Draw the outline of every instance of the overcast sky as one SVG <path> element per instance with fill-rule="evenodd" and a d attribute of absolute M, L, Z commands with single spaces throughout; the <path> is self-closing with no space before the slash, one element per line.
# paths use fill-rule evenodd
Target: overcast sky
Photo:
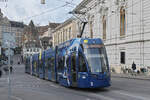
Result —
<path fill-rule="evenodd" d="M 45 25 L 49 23 L 50 22 L 62 22 L 66 20 L 66 19 L 71 17 L 71 15 L 67 13 L 75 8 L 77 4 L 78 4 L 83 0 L 46 0 L 46 4 L 44 5 L 40 4 L 41 0 L 8 0 L 8 3 L 0 2 L 0 8 L 1 8 L 4 15 L 8 17 L 8 19 L 16 21 L 22 21 L 26 24 L 28 24 L 31 19 L 33 20 L 36 25 Z M 72 2 L 72 4 L 69 4 L 64 7 L 61 6 L 63 6 L 67 3 L 65 2 Z"/>

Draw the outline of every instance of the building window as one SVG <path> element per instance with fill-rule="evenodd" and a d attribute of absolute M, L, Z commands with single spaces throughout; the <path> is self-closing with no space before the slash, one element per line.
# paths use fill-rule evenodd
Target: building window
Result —
<path fill-rule="evenodd" d="M 93 37 L 93 21 L 90 21 L 90 33 L 92 39 Z"/>
<path fill-rule="evenodd" d="M 125 64 L 125 52 L 121 52 L 120 55 L 120 62 L 121 64 Z"/>
<path fill-rule="evenodd" d="M 125 9 L 122 7 L 121 6 L 120 13 L 120 36 L 124 36 L 125 35 L 126 25 L 126 19 L 125 16 L 126 18 L 125 13 Z"/>
<path fill-rule="evenodd" d="M 27 52 L 29 52 L 29 49 L 27 49 Z"/>
<path fill-rule="evenodd" d="M 61 36 L 62 40 L 61 42 L 63 43 L 63 42 L 63 30 L 61 34 L 62 34 Z"/>
<path fill-rule="evenodd" d="M 60 41 L 59 40 L 59 33 L 57 33 L 58 45 Z"/>
<path fill-rule="evenodd" d="M 65 37 L 66 38 L 65 41 L 69 40 L 68 39 L 67 36 L 68 38 L 67 34 L 68 36 L 67 30 L 66 28 Z"/>
<path fill-rule="evenodd" d="M 90 37 L 93 38 L 93 28 L 94 16 L 91 18 L 90 24 L 89 22 L 90 26 Z"/>
<path fill-rule="evenodd" d="M 65 30 L 63 28 L 63 43 L 65 40 Z"/>
<path fill-rule="evenodd" d="M 71 26 L 69 29 L 69 39 L 71 39 Z"/>
<path fill-rule="evenodd" d="M 103 23 L 103 40 L 106 40 L 106 18 L 104 14 L 102 21 Z"/>
<path fill-rule="evenodd" d="M 34 52 L 36 52 L 36 48 L 34 48 Z"/>

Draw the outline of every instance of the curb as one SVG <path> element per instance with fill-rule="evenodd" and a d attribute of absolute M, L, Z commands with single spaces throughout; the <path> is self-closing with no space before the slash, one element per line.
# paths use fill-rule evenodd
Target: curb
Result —
<path fill-rule="evenodd" d="M 141 80 L 145 80 L 150 81 L 150 76 L 149 78 L 145 78 L 133 77 L 125 76 L 121 76 L 111 75 L 111 77 L 122 78 L 132 79 Z"/>

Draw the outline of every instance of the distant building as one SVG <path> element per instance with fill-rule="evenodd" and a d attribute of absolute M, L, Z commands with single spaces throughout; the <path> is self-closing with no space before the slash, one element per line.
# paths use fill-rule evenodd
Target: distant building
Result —
<path fill-rule="evenodd" d="M 12 21 L 10 21 L 7 17 L 3 17 L 3 13 L 1 12 L 1 8 L 0 10 L 0 42 L 2 42 L 2 34 L 6 32 L 9 32 L 15 35 L 16 43 L 15 43 L 17 47 L 22 47 L 22 39 L 23 35 L 24 25 L 22 22 Z"/>
<path fill-rule="evenodd" d="M 76 23 L 74 18 L 71 18 L 65 21 L 65 22 L 61 24 L 57 27 L 55 29 L 53 32 L 52 36 L 53 38 L 53 46 L 55 46 L 59 44 L 64 42 L 73 38 L 76 38 L 78 34 L 76 33 L 80 33 L 76 30 L 78 30 L 77 27 Z"/>
<path fill-rule="evenodd" d="M 40 38 L 42 45 L 42 46 L 44 49 L 48 49 L 48 48 L 52 47 L 52 41 L 53 43 L 52 37 L 52 33 L 58 25 L 61 25 L 58 23 L 49 23 L 48 27 L 47 28 L 44 33 L 44 34 L 41 35 Z M 44 30 L 43 29 L 43 31 L 44 31 Z"/>
<path fill-rule="evenodd" d="M 34 55 L 32 54 L 40 53 L 42 51 L 41 44 L 39 37 L 39 34 L 37 29 L 34 25 L 33 21 L 31 19 L 31 21 L 28 26 L 27 25 L 24 29 L 24 37 L 23 41 L 24 39 L 23 48 L 23 53 L 22 53 L 24 58 L 30 56 Z"/>
<path fill-rule="evenodd" d="M 23 43 L 22 45 L 23 41 L 22 38 L 23 37 L 24 25 L 22 22 L 10 21 L 9 21 L 11 25 L 11 32 L 14 33 L 15 33 L 16 39 L 16 43 L 17 47 L 22 47 Z"/>
<path fill-rule="evenodd" d="M 26 57 L 28 57 L 41 52 L 42 51 L 41 47 L 37 42 L 33 40 L 34 41 L 28 41 L 24 44 L 23 51 L 23 55 L 24 59 Z"/>

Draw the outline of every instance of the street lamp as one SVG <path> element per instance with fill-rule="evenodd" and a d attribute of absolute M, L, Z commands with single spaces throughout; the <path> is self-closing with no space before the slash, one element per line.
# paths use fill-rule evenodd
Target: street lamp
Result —
<path fill-rule="evenodd" d="M 45 4 L 45 0 L 41 0 L 41 4 Z"/>

